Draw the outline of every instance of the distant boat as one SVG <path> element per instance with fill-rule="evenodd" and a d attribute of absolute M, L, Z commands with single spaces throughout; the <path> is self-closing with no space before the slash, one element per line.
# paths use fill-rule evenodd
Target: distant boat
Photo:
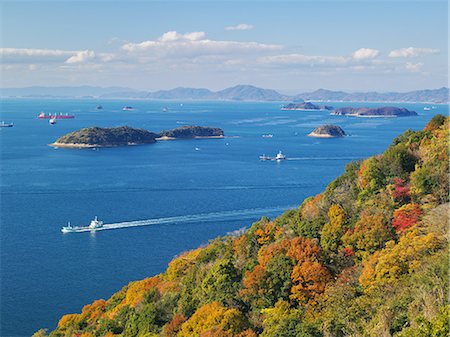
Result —
<path fill-rule="evenodd" d="M 56 124 L 57 120 L 56 122 L 56 116 L 53 117 L 49 119 L 49 124 L 53 125 Z"/>
<path fill-rule="evenodd" d="M 165 107 L 161 110 L 164 112 L 168 112 L 169 110 L 169 108 L 167 107 Z"/>
<path fill-rule="evenodd" d="M 13 127 L 13 123 L 5 123 L 3 120 L 0 124 L 0 127 Z"/>
<path fill-rule="evenodd" d="M 278 161 L 285 160 L 286 158 L 286 157 L 280 150 L 279 153 L 274 157 L 267 156 L 264 154 L 258 158 L 262 161 Z"/>
<path fill-rule="evenodd" d="M 41 112 L 38 116 L 39 119 L 53 119 L 51 118 L 60 119 L 72 119 L 76 117 L 73 115 L 67 114 L 69 113 L 64 114 L 60 113 L 59 115 L 55 114 L 54 115 L 50 114 L 46 114 L 43 112 Z"/>
<path fill-rule="evenodd" d="M 134 108 L 130 106 L 124 106 L 122 110 L 125 111 L 134 110 Z"/>
<path fill-rule="evenodd" d="M 263 133 L 262 138 L 272 138 L 273 136 L 273 134 L 264 134 Z"/>
<path fill-rule="evenodd" d="M 96 230 L 103 227 L 103 221 L 98 220 L 97 216 L 95 216 L 95 218 L 91 221 L 89 226 L 71 226 L 70 221 L 67 226 L 63 226 L 61 230 L 61 232 L 65 233 L 76 232 L 95 231 Z"/>
<path fill-rule="evenodd" d="M 95 108 L 98 110 L 102 110 L 103 109 L 102 105 L 99 105 Z"/>
<path fill-rule="evenodd" d="M 431 109 L 430 107 L 424 107 L 423 110 L 428 111 L 432 110 Z"/>

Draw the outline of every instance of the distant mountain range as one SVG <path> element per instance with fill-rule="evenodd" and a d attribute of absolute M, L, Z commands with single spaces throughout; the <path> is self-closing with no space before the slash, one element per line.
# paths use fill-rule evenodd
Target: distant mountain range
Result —
<path fill-rule="evenodd" d="M 376 102 L 418 102 L 445 103 L 449 102 L 449 88 L 443 87 L 439 89 L 430 89 L 405 92 L 388 92 L 384 93 L 374 92 L 355 92 L 351 93 L 340 91 L 334 91 L 323 89 L 291 96 L 282 94 L 274 90 L 261 88 L 250 85 L 239 85 L 215 92 L 204 88 L 189 88 L 179 87 L 174 89 L 151 92 L 134 90 L 129 88 L 119 87 L 102 87 L 88 86 L 66 87 L 41 87 L 7 88 L 1 89 L 1 97 L 36 97 L 59 98 L 63 97 L 122 98 L 147 99 L 184 100 L 223 100 L 246 101 L 293 101 L 297 102 L 308 101 L 328 101 L 332 102 L 343 101 Z"/>
<path fill-rule="evenodd" d="M 439 89 L 430 89 L 413 91 L 401 93 L 399 92 L 388 92 L 384 93 L 372 92 L 363 92 L 349 93 L 341 91 L 333 91 L 321 89 L 308 93 L 302 93 L 294 96 L 294 98 L 306 100 L 321 101 L 357 101 L 364 102 L 368 101 L 375 102 L 422 102 L 445 103 L 449 102 L 449 88 L 443 87 Z"/>

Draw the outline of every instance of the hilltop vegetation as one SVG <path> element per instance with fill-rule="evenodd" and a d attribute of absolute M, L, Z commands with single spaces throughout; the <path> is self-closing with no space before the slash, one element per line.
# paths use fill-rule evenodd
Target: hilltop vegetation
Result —
<path fill-rule="evenodd" d="M 147 336 L 181 337 L 194 336 L 210 337 L 297 336 L 301 337 L 346 336 L 444 337 L 448 335 L 448 245 L 447 238 L 448 208 L 448 135 L 449 119 L 436 115 L 423 131 L 408 131 L 396 138 L 384 154 L 348 164 L 343 174 L 334 181 L 320 194 L 306 199 L 299 208 L 288 211 L 274 220 L 263 218 L 242 235 L 217 238 L 204 247 L 183 254 L 171 261 L 165 273 L 140 281 L 132 282 L 107 300 L 99 300 L 85 306 L 80 313 L 62 316 L 56 330 L 50 333 L 51 337 L 74 336 Z M 44 330 L 34 336 L 45 336 Z"/>
<path fill-rule="evenodd" d="M 122 127 L 108 128 L 93 127 L 85 128 L 72 132 L 59 138 L 53 145 L 73 144 L 107 146 L 119 146 L 133 144 L 137 144 L 152 143 L 156 142 L 157 134 L 148 131 L 143 129 L 137 129 L 126 126 L 122 126 Z"/>
<path fill-rule="evenodd" d="M 183 126 L 178 128 L 162 131 L 159 136 L 161 137 L 180 138 L 185 138 L 206 137 L 223 137 L 224 133 L 222 129 L 218 128 L 209 127 L 193 126 Z"/>

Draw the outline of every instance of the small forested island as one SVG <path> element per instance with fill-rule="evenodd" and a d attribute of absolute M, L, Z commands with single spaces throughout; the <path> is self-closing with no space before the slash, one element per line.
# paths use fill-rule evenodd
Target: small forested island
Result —
<path fill-rule="evenodd" d="M 138 129 L 125 126 L 108 128 L 94 127 L 85 128 L 72 132 L 61 137 L 51 144 L 49 145 L 56 147 L 92 148 L 93 147 L 112 147 L 130 145 L 137 145 L 142 144 L 155 143 L 158 136 L 158 134 L 142 129 Z"/>
<path fill-rule="evenodd" d="M 332 125 L 326 124 L 328 125 L 323 125 L 315 129 L 310 133 L 307 135 L 311 137 L 324 138 L 333 138 L 342 137 L 346 136 L 346 134 L 342 128 L 338 126 Z"/>
<path fill-rule="evenodd" d="M 333 106 L 321 105 L 317 105 L 310 102 L 303 102 L 301 103 L 290 103 L 282 107 L 281 110 L 333 110 Z"/>
<path fill-rule="evenodd" d="M 349 163 L 342 175 L 328 185 L 322 193 L 305 199 L 300 207 L 290 210 L 273 220 L 264 217 L 241 235 L 218 237 L 207 245 L 182 254 L 171 261 L 166 271 L 158 275 L 130 283 L 106 300 L 101 299 L 85 306 L 79 314 L 68 314 L 61 318 L 51 337 L 81 336 L 90 337 L 98 336 L 223 337 L 254 337 L 297 336 L 308 337 L 341 336 L 445 337 L 449 335 L 448 274 L 449 248 L 447 232 L 449 217 L 449 117 L 435 116 L 422 131 L 409 130 L 397 137 L 384 153 L 364 160 Z M 45 330 L 39 330 L 34 337 L 47 336 Z"/>
<path fill-rule="evenodd" d="M 179 139 L 200 138 L 224 138 L 224 133 L 222 129 L 213 127 L 191 126 L 183 126 L 178 128 L 177 128 L 160 132 L 158 140 L 173 139 Z"/>
<path fill-rule="evenodd" d="M 416 112 L 404 108 L 392 107 L 388 106 L 386 107 L 371 108 L 363 107 L 356 108 L 354 107 L 345 107 L 336 109 L 331 112 L 331 114 L 336 115 L 350 116 L 363 117 L 396 117 L 417 116 Z"/>
<path fill-rule="evenodd" d="M 59 138 L 53 143 L 48 145 L 55 147 L 68 148 L 85 148 L 112 147 L 132 145 L 137 145 L 154 143 L 158 140 L 178 139 L 199 138 L 223 138 L 224 134 L 223 130 L 218 128 L 195 126 L 185 126 L 156 133 L 142 129 L 138 129 L 127 126 L 107 128 L 94 127 L 84 128 L 70 133 Z"/>

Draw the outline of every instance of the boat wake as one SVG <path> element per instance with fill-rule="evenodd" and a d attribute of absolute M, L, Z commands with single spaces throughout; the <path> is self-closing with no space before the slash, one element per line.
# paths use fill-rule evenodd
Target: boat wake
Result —
<path fill-rule="evenodd" d="M 197 214 L 181 216 L 170 217 L 141 220 L 122 222 L 107 224 L 103 224 L 102 227 L 91 229 L 87 227 L 77 228 L 71 232 L 78 232 L 76 233 L 119 229 L 126 228 L 147 226 L 154 225 L 171 224 L 214 221 L 223 221 L 237 219 L 244 219 L 258 216 L 269 215 L 276 215 L 288 209 L 296 208 L 298 206 L 277 206 L 279 207 L 265 208 L 258 208 L 237 210 Z"/>
<path fill-rule="evenodd" d="M 303 160 L 309 160 L 307 161 L 314 160 L 359 160 L 364 158 L 358 157 L 287 157 L 286 160 L 292 160 L 296 161 Z"/>

